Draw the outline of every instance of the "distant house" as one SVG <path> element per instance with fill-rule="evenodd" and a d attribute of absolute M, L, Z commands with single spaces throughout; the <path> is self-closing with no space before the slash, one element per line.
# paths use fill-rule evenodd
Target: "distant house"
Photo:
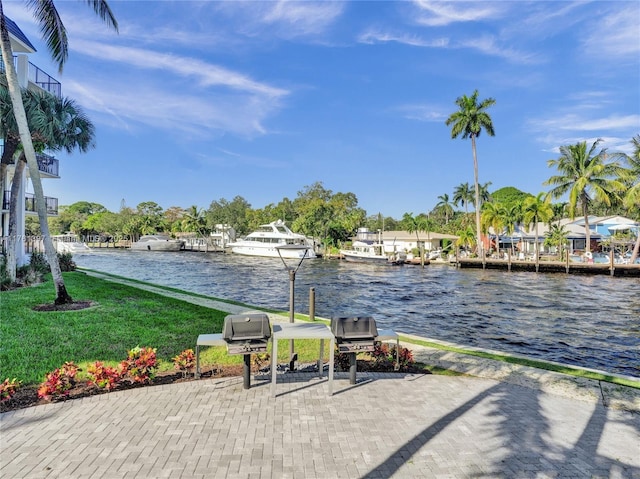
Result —
<path fill-rule="evenodd" d="M 544 241 L 551 227 L 546 223 L 538 223 L 538 237 L 536 238 L 536 228 L 533 224 L 528 227 L 524 225 L 519 225 L 511 236 L 502 231 L 497 237 L 493 229 L 489 231 L 493 247 L 500 250 L 504 250 L 512 248 L 519 252 L 527 254 L 532 254 L 536 251 L 535 244 L 537 240 L 541 252 L 547 251 L 555 252 L 555 247 L 544 247 Z M 589 249 L 597 250 L 603 241 L 608 240 L 618 232 L 630 232 L 633 236 L 637 235 L 640 229 L 640 224 L 628 218 L 620 216 L 611 216 L 603 217 L 589 216 L 589 227 L 591 244 Z M 585 222 L 583 217 L 574 219 L 563 219 L 552 224 L 562 227 L 567 233 L 569 253 L 580 252 L 586 250 L 586 241 Z"/>
<path fill-rule="evenodd" d="M 406 231 L 394 231 L 374 232 L 370 231 L 366 228 L 359 228 L 357 234 L 352 240 L 365 241 L 372 241 L 383 242 L 385 253 L 391 253 L 395 251 L 403 251 L 410 252 L 415 248 L 423 247 L 425 251 L 434 251 L 442 248 L 445 241 L 454 242 L 458 239 L 458 236 L 432 232 L 418 232 L 416 238 L 416 232 L 410 233 Z"/>
<path fill-rule="evenodd" d="M 14 55 L 14 62 L 20 86 L 27 89 L 44 91 L 61 98 L 61 83 L 28 61 L 28 55 L 36 52 L 35 48 L 20 29 L 17 24 L 5 16 L 11 44 Z M 24 240 L 17 242 L 17 249 L 16 256 L 18 265 L 22 265 L 29 261 L 25 251 L 25 219 L 27 215 L 37 215 L 34 194 L 29 192 L 29 172 L 27 168 L 21 185 L 19 195 L 20 201 L 17 205 L 17 235 Z M 15 167 L 12 163 L 7 169 L 3 182 L 2 203 L 0 213 L 0 235 L 2 239 L 3 250 L 6 243 L 6 238 L 8 234 L 11 184 L 14 176 Z M 37 157 L 38 168 L 42 179 L 53 178 L 59 178 L 59 162 L 55 157 L 38 152 Z M 46 208 L 49 216 L 58 216 L 58 199 L 45 196 Z M 1 87 L 6 88 L 5 78 L 3 74 L 0 78 Z M 5 65 L 0 56 L 0 71 L 5 72 Z M 3 141 L 0 137 L 0 155 L 4 148 Z"/>

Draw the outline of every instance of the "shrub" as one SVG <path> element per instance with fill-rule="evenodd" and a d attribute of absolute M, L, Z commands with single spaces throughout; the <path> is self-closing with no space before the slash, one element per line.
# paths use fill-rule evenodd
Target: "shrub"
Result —
<path fill-rule="evenodd" d="M 75 385 L 75 378 L 76 374 L 79 370 L 77 366 L 72 362 L 66 362 L 62 367 L 55 370 L 47 375 L 45 380 L 40 386 L 38 390 L 38 397 L 47 400 L 55 399 L 61 396 L 66 396 L 71 388 Z"/>
<path fill-rule="evenodd" d="M 335 349 L 334 360 L 334 366 L 340 371 L 348 371 L 350 366 L 350 353 L 340 353 L 337 345 Z"/>
<path fill-rule="evenodd" d="M 141 348 L 137 346 L 128 352 L 128 357 L 120 363 L 123 376 L 127 375 L 134 383 L 141 383 L 150 382 L 154 375 L 157 368 L 156 349 L 148 347 Z"/>
<path fill-rule="evenodd" d="M 58 261 L 62 272 L 76 271 L 76 265 L 72 258 L 72 253 L 58 253 Z"/>
<path fill-rule="evenodd" d="M 188 349 L 173 358 L 174 364 L 174 368 L 181 371 L 183 373 L 183 377 L 186 377 L 188 373 L 194 369 L 196 361 L 195 360 L 195 355 L 193 349 Z"/>
<path fill-rule="evenodd" d="M 370 353 L 374 361 L 374 367 L 381 369 L 393 369 L 395 366 L 397 346 L 390 346 L 386 343 L 376 342 L 375 344 L 374 351 Z M 415 363 L 412 352 L 408 349 L 400 346 L 398 358 L 400 369 L 405 369 L 411 366 Z"/>
<path fill-rule="evenodd" d="M 50 272 L 50 267 L 47 260 L 45 254 L 38 252 L 32 252 L 30 256 L 30 261 L 29 265 L 32 270 L 39 273 L 44 274 Z"/>
<path fill-rule="evenodd" d="M 87 372 L 91 379 L 88 383 L 94 385 L 100 389 L 111 390 L 117 387 L 121 381 L 122 377 L 121 371 L 116 368 L 105 366 L 101 361 L 96 361 L 94 364 L 87 367 Z"/>
<path fill-rule="evenodd" d="M 15 379 L 10 380 L 6 378 L 3 383 L 0 383 L 0 402 L 3 402 L 11 399 L 11 398 L 15 393 L 20 384 L 20 382 Z"/>

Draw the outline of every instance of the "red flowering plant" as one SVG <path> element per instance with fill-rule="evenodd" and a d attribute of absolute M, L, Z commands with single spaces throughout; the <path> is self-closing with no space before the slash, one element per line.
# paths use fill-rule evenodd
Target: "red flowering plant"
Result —
<path fill-rule="evenodd" d="M 38 390 L 38 397 L 47 400 L 55 399 L 66 396 L 75 384 L 75 378 L 76 374 L 80 369 L 72 362 L 67 362 L 60 368 L 56 369 L 47 375 L 44 382 L 40 386 Z"/>
<path fill-rule="evenodd" d="M 149 347 L 142 347 L 137 346 L 129 351 L 127 359 L 123 360 L 120 365 L 123 376 L 127 376 L 135 383 L 146 383 L 151 382 L 158 366 L 156 355 L 156 349 Z"/>
<path fill-rule="evenodd" d="M 373 359 L 375 367 L 383 370 L 395 368 L 397 346 L 390 346 L 386 343 L 376 342 L 375 344 L 374 351 L 370 353 Z M 412 353 L 408 348 L 400 347 L 398 355 L 399 369 L 406 369 L 414 365 L 415 361 Z"/>
<path fill-rule="evenodd" d="M 186 378 L 189 372 L 190 372 L 194 369 L 196 361 L 195 360 L 195 352 L 191 349 L 187 349 L 182 352 L 178 355 L 173 358 L 174 364 L 174 368 L 182 372 L 184 378 Z"/>
<path fill-rule="evenodd" d="M 117 387 L 120 383 L 122 379 L 122 374 L 120 370 L 116 368 L 107 366 L 97 360 L 95 363 L 87 367 L 87 373 L 90 378 L 89 384 L 93 384 L 100 389 L 111 390 Z"/>
<path fill-rule="evenodd" d="M 6 378 L 3 383 L 0 383 L 0 403 L 11 399 L 15 393 L 20 384 L 20 382 L 15 378 L 9 381 L 9 378 Z"/>

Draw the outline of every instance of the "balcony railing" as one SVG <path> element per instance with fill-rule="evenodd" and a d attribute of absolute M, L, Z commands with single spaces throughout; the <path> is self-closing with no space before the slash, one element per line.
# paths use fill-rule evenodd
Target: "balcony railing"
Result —
<path fill-rule="evenodd" d="M 48 197 L 44 196 L 48 216 L 49 215 L 58 215 L 58 199 L 56 198 Z M 25 211 L 30 212 L 36 212 L 36 204 L 35 195 L 31 193 L 27 193 L 25 196 Z M 2 210 L 8 210 L 10 202 L 11 192 L 8 190 L 4 192 L 2 206 Z"/>
<path fill-rule="evenodd" d="M 29 61 L 28 76 L 28 80 L 33 83 L 34 83 L 44 90 L 54 95 L 59 98 L 61 98 L 61 83 Z"/>
<path fill-rule="evenodd" d="M 55 176 L 59 176 L 59 160 L 49 155 L 42 153 L 37 153 L 36 156 L 39 171 Z"/>
<path fill-rule="evenodd" d="M 62 97 L 61 88 L 61 83 L 29 61 L 28 68 L 28 81 L 36 85 L 42 89 L 60 98 Z M 0 59 L 0 72 L 5 72 L 5 66 L 1 57 Z M 17 68 L 17 56 L 14 55 L 14 67 Z"/>

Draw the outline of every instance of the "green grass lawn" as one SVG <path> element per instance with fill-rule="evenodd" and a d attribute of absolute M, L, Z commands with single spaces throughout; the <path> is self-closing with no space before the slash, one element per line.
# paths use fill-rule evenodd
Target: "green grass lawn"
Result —
<path fill-rule="evenodd" d="M 161 370 L 173 369 L 172 358 L 187 348 L 195 349 L 197 336 L 201 334 L 221 332 L 226 313 L 89 276 L 81 272 L 64 273 L 65 285 L 75 301 L 88 300 L 97 303 L 94 307 L 78 311 L 56 312 L 37 312 L 32 309 L 39 304 L 53 303 L 56 294 L 51 280 L 38 285 L 0 293 L 0 380 L 16 378 L 24 384 L 36 384 L 42 382 L 46 374 L 68 361 L 73 361 L 85 371 L 88 364 L 98 360 L 114 366 L 125 358 L 128 350 L 136 346 L 156 348 Z M 242 363 L 242 355 L 227 355 L 225 347 L 202 348 L 201 365 Z M 318 343 L 313 341 L 296 341 L 296 351 L 301 362 L 314 362 L 318 357 Z M 281 363 L 288 360 L 288 349 L 283 343 L 279 348 Z M 328 344 L 325 348 L 325 357 L 328 358 Z"/>

